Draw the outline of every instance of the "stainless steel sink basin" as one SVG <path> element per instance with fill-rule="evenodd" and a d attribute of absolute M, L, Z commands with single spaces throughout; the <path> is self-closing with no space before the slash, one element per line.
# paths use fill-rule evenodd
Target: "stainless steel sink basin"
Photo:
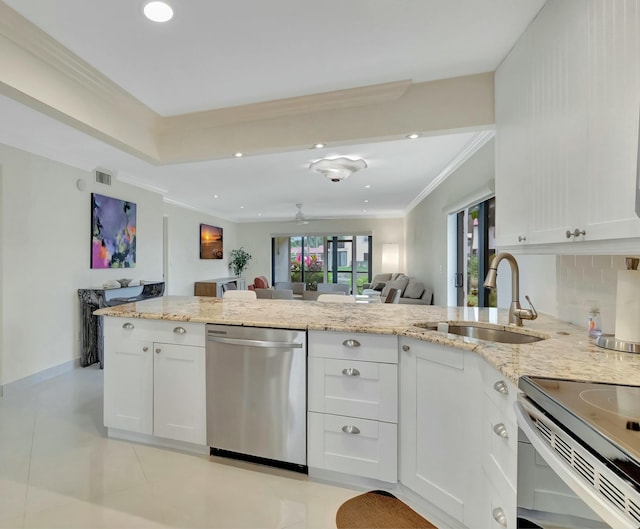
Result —
<path fill-rule="evenodd" d="M 476 339 L 500 343 L 519 344 L 524 344 L 537 342 L 545 339 L 545 338 L 506 329 L 499 327 L 490 327 L 480 326 L 473 324 L 460 324 L 456 323 L 450 324 L 444 323 L 436 324 L 430 323 L 428 324 L 416 324 L 418 327 L 440 331 Z"/>

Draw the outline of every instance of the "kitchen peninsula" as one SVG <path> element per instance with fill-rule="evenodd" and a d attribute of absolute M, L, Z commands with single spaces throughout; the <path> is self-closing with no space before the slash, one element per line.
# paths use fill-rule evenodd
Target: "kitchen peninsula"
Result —
<path fill-rule="evenodd" d="M 585 329 L 544 315 L 516 330 L 543 339 L 526 345 L 482 341 L 415 326 L 443 322 L 473 321 L 482 326 L 509 329 L 507 310 L 387 304 L 338 304 L 307 302 L 302 312 L 300 302 L 283 300 L 225 301 L 217 298 L 168 296 L 99 310 L 96 314 L 105 316 L 105 424 L 112 436 L 207 452 L 205 398 L 205 328 L 207 323 L 307 331 L 308 347 L 307 430 L 307 459 L 310 478 L 366 488 L 381 488 L 397 494 L 440 527 L 492 527 L 507 519 L 507 527 L 515 527 L 518 479 L 518 431 L 513 406 L 518 394 L 517 380 L 523 375 L 640 385 L 640 356 L 597 348 Z"/>
<path fill-rule="evenodd" d="M 506 310 L 480 308 L 370 304 L 343 305 L 312 302 L 302 312 L 298 301 L 272 300 L 222 302 L 219 298 L 166 296 L 159 298 L 97 310 L 95 315 L 179 322 L 204 323 L 312 330 L 398 335 L 475 352 L 515 383 L 522 374 L 636 385 L 640 385 L 640 355 L 619 353 L 597 347 L 588 337 L 586 329 L 545 315 L 532 322 L 526 322 L 521 332 L 529 332 L 549 338 L 532 344 L 513 345 L 474 340 L 415 327 L 414 322 L 473 321 L 504 325 L 508 329 Z"/>

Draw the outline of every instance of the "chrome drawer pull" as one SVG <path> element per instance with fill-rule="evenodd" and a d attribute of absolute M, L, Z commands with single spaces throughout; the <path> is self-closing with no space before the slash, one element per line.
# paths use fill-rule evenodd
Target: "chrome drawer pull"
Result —
<path fill-rule="evenodd" d="M 144 347 L 143 348 L 143 352 L 146 352 L 150 349 L 146 346 Z"/>
<path fill-rule="evenodd" d="M 496 391 L 504 395 L 508 395 L 509 393 L 508 387 L 506 383 L 504 381 L 500 380 L 495 383 L 493 387 Z"/>
<path fill-rule="evenodd" d="M 360 431 L 356 426 L 352 425 L 346 425 L 342 427 L 342 431 L 345 433 L 350 434 L 358 434 L 361 432 Z"/>
<path fill-rule="evenodd" d="M 177 327 L 175 328 L 174 328 L 173 332 L 177 334 L 185 334 L 187 331 L 182 327 Z"/>
<path fill-rule="evenodd" d="M 407 352 L 410 350 L 410 346 L 405 344 L 406 345 L 402 345 L 402 351 Z"/>
<path fill-rule="evenodd" d="M 506 427 L 503 423 L 499 423 L 494 426 L 493 430 L 495 434 L 505 439 L 509 439 L 509 435 Z"/>
<path fill-rule="evenodd" d="M 161 349 L 159 348 L 158 348 L 155 350 L 156 354 L 160 354 L 161 353 Z"/>
<path fill-rule="evenodd" d="M 502 526 L 506 528 L 507 526 L 507 519 L 505 514 L 502 508 L 498 507 L 494 509 L 493 509 L 492 513 L 494 520 Z"/>
<path fill-rule="evenodd" d="M 128 322 L 126 323 L 124 323 L 122 327 L 124 329 L 131 330 L 129 329 L 134 329 L 134 325 L 132 323 Z"/>
<path fill-rule="evenodd" d="M 343 346 L 348 347 L 357 347 L 361 346 L 360 342 L 354 339 L 348 339 L 344 341 L 343 342 Z"/>
<path fill-rule="evenodd" d="M 351 376 L 353 377 L 360 376 L 360 371 L 355 368 L 346 368 L 342 370 L 342 374 L 346 376 Z"/>

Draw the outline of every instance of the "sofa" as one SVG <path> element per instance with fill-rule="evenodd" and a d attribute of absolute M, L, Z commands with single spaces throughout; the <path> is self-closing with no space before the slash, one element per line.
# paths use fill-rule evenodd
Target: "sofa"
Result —
<path fill-rule="evenodd" d="M 407 276 L 402 273 L 383 273 L 374 275 L 371 283 L 363 285 L 363 289 L 379 291 L 384 299 L 391 288 L 396 288 L 401 291 L 400 304 L 406 304 L 429 305 L 433 303 L 433 291 L 424 285 L 424 283 L 414 278 Z"/>

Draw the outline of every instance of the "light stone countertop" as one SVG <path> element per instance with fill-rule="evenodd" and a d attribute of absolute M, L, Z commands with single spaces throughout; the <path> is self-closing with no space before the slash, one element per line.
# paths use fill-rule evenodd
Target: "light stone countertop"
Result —
<path fill-rule="evenodd" d="M 218 298 L 166 296 L 97 310 L 94 314 L 118 317 L 266 327 L 386 334 L 393 334 L 473 351 L 485 359 L 516 384 L 519 376 L 530 375 L 634 385 L 640 386 L 640 354 L 620 353 L 595 346 L 594 341 L 588 338 L 586 329 L 542 314 L 534 321 L 526 321 L 520 331 L 548 338 L 531 344 L 505 344 L 482 341 L 415 327 L 414 323 L 435 323 L 443 321 L 470 321 L 507 326 L 508 312 L 496 309 L 372 303 L 350 304 L 261 299 L 254 301 L 223 300 Z"/>

